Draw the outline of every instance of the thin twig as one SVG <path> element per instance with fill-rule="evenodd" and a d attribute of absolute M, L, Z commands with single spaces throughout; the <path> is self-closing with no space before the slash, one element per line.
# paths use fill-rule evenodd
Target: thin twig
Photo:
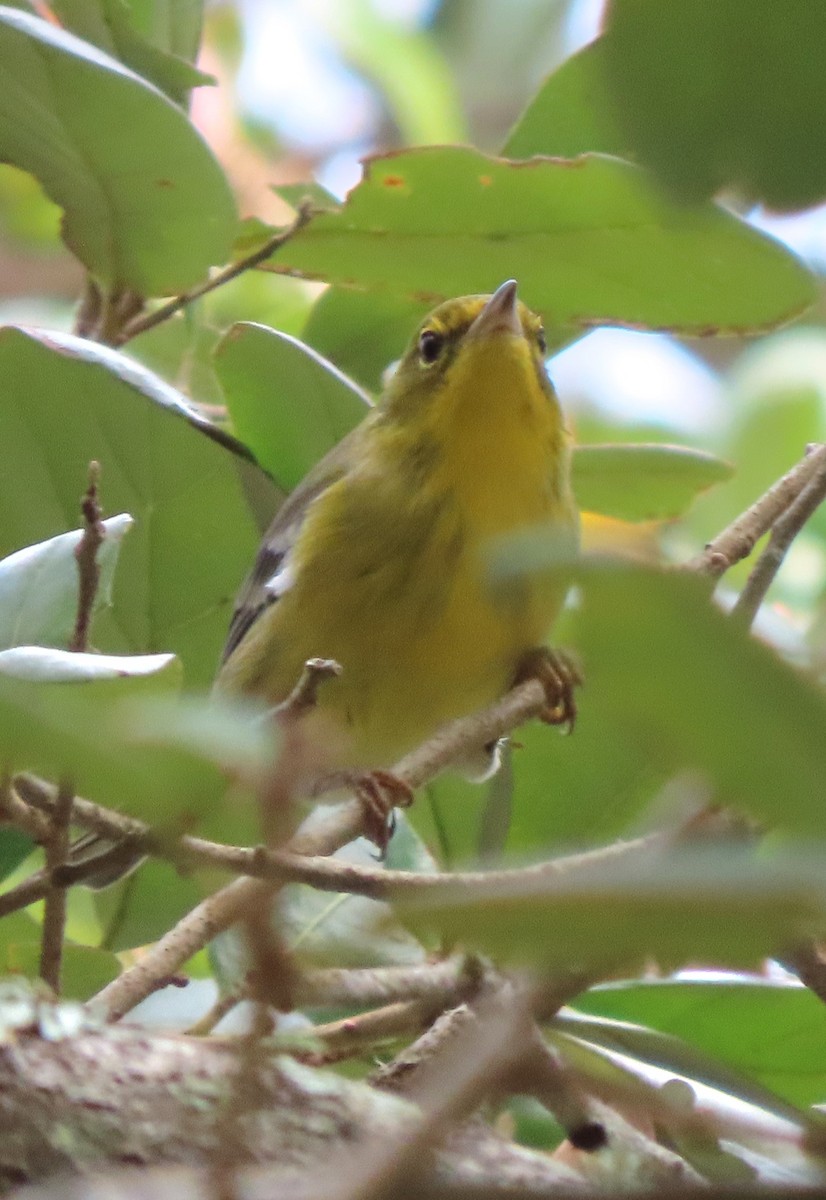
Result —
<path fill-rule="evenodd" d="M 433 1020 L 440 1010 L 439 1005 L 418 999 L 391 1003 L 358 1015 L 315 1026 L 309 1031 L 313 1041 L 321 1044 L 324 1048 L 322 1053 L 310 1051 L 304 1056 L 318 1063 L 322 1062 L 328 1063 L 352 1056 L 368 1047 L 375 1050 L 381 1043 L 418 1033 Z"/>
<path fill-rule="evenodd" d="M 686 563 L 684 569 L 706 575 L 716 580 L 736 563 L 750 554 L 757 542 L 789 507 L 826 462 L 826 445 L 817 444 L 810 447 L 805 457 L 717 536 L 707 544 L 702 552 Z"/>
<path fill-rule="evenodd" d="M 60 995 L 62 963 L 67 901 L 65 889 L 52 885 L 46 895 L 41 946 L 40 975 L 56 995 Z M 55 808 L 51 821 L 50 836 L 45 845 L 46 870 L 50 872 L 66 860 L 69 843 L 69 826 L 71 818 L 73 797 L 73 785 L 64 779 L 59 786 Z"/>
<path fill-rule="evenodd" d="M 24 832 L 36 842 L 43 844 L 50 838 L 50 823 L 44 815 L 31 807 L 20 798 L 12 785 L 11 777 L 5 772 L 0 780 L 0 822 L 7 823 Z"/>
<path fill-rule="evenodd" d="M 191 290 L 172 299 L 150 313 L 133 320 L 118 333 L 113 344 L 120 346 L 137 336 L 163 323 L 197 299 L 222 286 L 264 261 L 305 227 L 317 211 L 310 202 L 302 202 L 292 223 L 274 235 L 259 249 L 218 271 L 208 279 Z"/>
<path fill-rule="evenodd" d="M 768 543 L 759 558 L 731 611 L 732 620 L 749 629 L 793 541 L 826 497 L 826 458 L 824 458 L 807 484 L 772 526 Z"/>
<path fill-rule="evenodd" d="M 485 975 L 476 959 L 453 958 L 448 960 L 411 966 L 369 968 L 334 968 L 307 970 L 299 975 L 295 986 L 300 1004 L 318 1007 L 344 1007 L 382 1005 L 402 999 L 423 1001 L 440 1009 L 477 995 Z"/>
<path fill-rule="evenodd" d="M 275 708 L 275 716 L 281 724 L 292 721 L 300 720 L 309 711 L 316 706 L 318 689 L 324 681 L 341 675 L 342 669 L 339 663 L 332 659 L 314 658 L 306 661 L 298 682 L 286 700 Z"/>
<path fill-rule="evenodd" d="M 503 1088 L 507 1093 L 519 1092 L 533 1095 L 555 1115 L 572 1140 L 582 1148 L 595 1149 L 600 1143 L 600 1132 L 568 1067 L 546 1043 L 535 1021 L 527 1036 L 523 1054 L 515 1056 L 510 1070 L 503 1075 Z M 444 1013 L 411 1045 L 406 1047 L 388 1064 L 374 1072 L 371 1081 L 376 1086 L 414 1098 L 420 1086 L 419 1075 L 424 1067 L 431 1069 L 437 1065 L 446 1045 L 462 1031 L 471 1031 L 478 1018 L 475 1008 L 467 1004 L 462 1004 Z M 535 1009 L 541 1009 L 544 1021 L 594 982 L 583 973 L 571 973 L 546 982 L 535 994 Z M 499 994 L 506 1004 L 515 985 L 506 978 L 488 973 L 484 985 L 490 995 Z"/>
<path fill-rule="evenodd" d="M 77 652 L 86 651 L 88 646 L 88 635 L 100 577 L 100 568 L 97 557 L 98 551 L 107 534 L 102 521 L 102 512 L 98 498 L 98 486 L 100 474 L 100 464 L 94 460 L 89 463 L 88 487 L 81 504 L 84 523 L 82 536 L 74 552 L 79 572 L 79 591 L 75 625 L 68 649 Z"/>
<path fill-rule="evenodd" d="M 200 903 L 188 913 L 140 959 L 94 997 L 93 1003 L 100 1007 L 111 1021 L 118 1020 L 144 999 L 163 986 L 182 964 L 221 932 L 240 920 L 251 907 L 261 903 L 271 894 L 271 886 L 249 878 L 240 878 Z"/>
<path fill-rule="evenodd" d="M 463 887 L 485 886 L 573 873 L 618 859 L 648 854 L 667 842 L 672 835 L 656 833 L 579 853 L 558 857 L 525 867 L 494 871 L 456 872 L 445 874 L 370 867 L 320 855 L 308 856 L 289 850 L 268 850 L 263 847 L 236 847 L 185 835 L 176 840 L 163 840 L 137 819 L 123 817 L 78 796 L 72 818 L 76 824 L 93 829 L 106 837 L 128 839 L 127 853 L 138 851 L 164 858 L 182 868 L 216 868 L 274 883 L 300 882 L 324 891 L 347 893 L 385 900 L 430 890 L 447 882 Z M 51 814 L 55 801 L 54 787 L 29 775 L 15 777 L 15 785 L 38 810 Z M 79 882 L 98 869 L 105 856 L 98 856 L 93 859 L 59 868 L 58 878 L 61 884 Z"/>
<path fill-rule="evenodd" d="M 529 1045 L 523 1058 L 516 1063 L 506 1083 L 508 1092 L 532 1095 L 554 1116 L 565 1130 L 572 1145 L 579 1149 L 593 1151 L 602 1147 L 606 1139 L 605 1127 L 594 1115 L 574 1073 L 553 1048 L 548 1045 L 538 1026 L 534 1025 Z M 581 987 L 576 985 L 576 994 L 589 984 L 583 979 Z"/>
<path fill-rule="evenodd" d="M 47 895 L 51 887 L 50 872 L 41 871 L 32 875 L 7 891 L 0 894 L 0 919 L 15 912 L 20 911 L 41 900 Z"/>
<path fill-rule="evenodd" d="M 510 988 L 506 1003 L 499 994 L 483 998 L 479 1006 L 476 1020 L 469 1027 L 461 1028 L 417 1074 L 409 1096 L 422 1110 L 422 1120 L 407 1129 L 403 1141 L 381 1137 L 367 1143 L 358 1158 L 337 1156 L 325 1164 L 325 1194 L 328 1200 L 368 1200 L 393 1193 L 397 1185 L 418 1177 L 429 1165 L 432 1151 L 444 1137 L 451 1125 L 477 1108 L 479 1104 L 507 1075 L 515 1060 L 523 1055 L 532 1026 L 529 995 Z"/>

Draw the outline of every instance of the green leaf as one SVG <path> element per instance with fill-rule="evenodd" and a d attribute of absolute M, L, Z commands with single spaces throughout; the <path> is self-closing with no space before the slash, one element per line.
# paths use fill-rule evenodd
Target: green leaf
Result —
<path fill-rule="evenodd" d="M 625 1022 L 586 1016 L 569 1009 L 559 1014 L 550 1029 L 550 1040 L 567 1067 L 582 1081 L 585 1088 L 593 1087 L 627 1099 L 632 1105 L 657 1106 L 669 1098 L 659 1090 L 678 1081 L 652 1079 L 651 1066 L 710 1087 L 720 1095 L 696 1096 L 695 1112 L 700 1108 L 706 1120 L 697 1132 L 719 1137 L 733 1136 L 726 1144 L 734 1153 L 744 1132 L 746 1142 L 765 1150 L 770 1138 L 788 1142 L 788 1128 L 778 1127 L 774 1118 L 795 1124 L 801 1132 L 814 1134 L 813 1145 L 818 1145 L 823 1135 L 824 1119 L 821 1113 L 803 1110 L 742 1073 L 676 1037 Z M 686 1107 L 680 1105 L 672 1131 L 682 1143 L 681 1154 L 691 1148 L 691 1126 L 685 1123 Z M 731 1100 L 751 1106 L 752 1112 L 744 1115 Z"/>
<path fill-rule="evenodd" d="M 31 838 L 12 826 L 5 826 L 0 829 L 0 881 L 4 879 L 21 864 L 34 848 L 34 844 Z"/>
<path fill-rule="evenodd" d="M 581 329 L 600 322 L 705 333 L 760 328 L 790 319 L 813 301 L 812 276 L 785 249 L 716 206 L 692 209 L 671 205 L 650 189 L 643 174 L 630 164 L 597 155 L 571 160 L 505 161 L 465 147 L 431 147 L 374 158 L 341 210 L 316 216 L 269 260 L 271 269 L 348 286 L 382 290 L 429 304 L 463 293 L 491 291 L 509 276 L 518 278 L 525 303 L 545 314 L 548 326 Z"/>
<path fill-rule="evenodd" d="M 77 561 L 74 552 L 82 537 L 82 530 L 76 530 L 20 550 L 0 561 L 0 648 L 29 644 L 66 646 L 72 633 L 77 610 L 79 581 Z M 100 575 L 94 609 L 111 603 L 113 575 L 122 539 L 135 522 L 127 513 L 103 521 L 106 536 L 97 553 Z"/>
<path fill-rule="evenodd" d="M 197 875 L 183 875 L 171 864 L 159 859 L 149 859 L 134 872 L 113 886 L 92 894 L 95 908 L 103 930 L 101 944 L 107 951 L 118 952 L 154 943 L 204 898 L 204 882 Z"/>
<path fill-rule="evenodd" d="M 293 337 L 254 323 L 238 323 L 230 329 L 215 350 L 215 363 L 235 432 L 286 491 L 292 490 L 314 464 L 363 418 L 371 401 L 364 392 L 316 352 Z"/>
<path fill-rule="evenodd" d="M 206 685 L 213 676 L 229 620 L 234 593 L 255 555 L 262 525 L 268 522 L 279 498 L 268 478 L 246 457 L 246 450 L 186 406 L 179 394 L 123 355 L 67 335 L 37 333 L 8 328 L 0 331 L 0 372 L 8 392 L 0 411 L 0 437 L 6 462 L 0 483 L 0 554 L 73 527 L 90 460 L 101 463 L 101 495 L 106 508 L 131 512 L 136 522 L 115 576 L 112 608 L 100 611 L 95 628 L 95 643 L 111 652 L 173 651 L 183 660 L 188 683 Z"/>
<path fill-rule="evenodd" d="M 64 999 L 86 1001 L 119 975 L 121 966 L 115 954 L 105 950 L 64 942 L 62 954 L 61 991 Z M 0 970 L 3 974 L 16 973 L 35 980 L 39 976 L 41 947 L 40 939 L 33 937 L 29 940 L 10 939 L 0 943 Z"/>
<path fill-rule="evenodd" d="M 599 694 L 600 705 L 611 710 L 629 738 L 662 766 L 667 760 L 674 770 L 701 769 L 716 787 L 715 799 L 735 805 L 767 825 L 803 836 L 826 834 L 826 809 L 821 801 L 822 781 L 826 775 L 826 696 L 807 679 L 783 662 L 768 646 L 751 638 L 709 602 L 706 582 L 683 574 L 664 574 L 641 568 L 596 566 L 581 577 L 584 601 L 577 629 L 578 647 L 584 657 L 589 689 Z"/>
<path fill-rule="evenodd" d="M 148 83 L 94 47 L 42 20 L 4 7 L 0 11 L 0 55 L 6 67 L 0 123 L 0 158 L 37 176 L 48 196 L 64 210 L 64 241 L 90 272 L 111 288 L 128 287 L 148 296 L 183 291 L 204 276 L 211 265 L 228 259 L 236 221 L 234 201 L 226 177 L 202 139 L 179 108 Z"/>
<path fill-rule="evenodd" d="M 138 818 L 173 835 L 203 827 L 217 812 L 220 824 L 228 785 L 215 754 L 203 753 L 193 738 L 150 736 L 136 724 L 136 700 L 155 694 L 168 694 L 181 681 L 177 663 L 168 656 L 126 659 L 21 647 L 1 654 L 4 670 L 0 671 L 0 760 L 12 771 L 30 771 L 48 778 L 68 778 L 78 794 Z"/>
<path fill-rule="evenodd" d="M 273 185 L 272 191 L 297 211 L 303 202 L 308 202 L 315 208 L 332 210 L 340 208 L 340 204 L 336 197 L 315 180 L 309 180 L 296 183 Z M 261 240 L 265 241 L 276 232 L 276 228 L 259 223 L 262 234 L 266 230 L 266 236 Z M 257 218 L 249 218 L 243 224 L 250 222 L 250 229 Z"/>
<path fill-rule="evenodd" d="M 592 151 L 628 158 L 625 145 L 611 110 L 604 75 L 604 39 L 596 39 L 564 62 L 542 85 L 512 129 L 501 153 L 510 158 L 524 158 L 539 155 L 573 158 Z"/>
<path fill-rule="evenodd" d="M 126 763 L 122 745 L 113 742 L 113 708 L 121 698 L 149 690 L 177 688 L 180 682 L 180 666 L 171 655 L 140 656 L 133 659 L 85 654 L 35 647 L 20 647 L 0 653 L 0 758 L 9 770 L 33 770 L 53 777 L 71 775 L 79 791 L 100 800 L 102 789 L 108 790 L 110 803 L 122 804 L 125 793 L 138 794 L 147 783 L 134 763 Z"/>
<path fill-rule="evenodd" d="M 762 199 L 773 208 L 792 209 L 818 203 L 826 194 L 826 87 L 821 52 L 826 36 L 826 7 L 818 0 L 718 0 L 685 0 L 677 6 L 654 0 L 613 0 L 604 41 L 604 60 L 611 106 L 635 157 L 650 167 L 683 199 L 700 200 L 725 187 L 739 187 L 750 200 Z"/>
<path fill-rule="evenodd" d="M 272 720 L 272 707 L 254 697 L 198 696 L 172 697 L 154 695 L 131 704 L 128 714 L 129 736 L 138 743 L 188 750 L 205 761 L 213 763 L 232 776 L 257 780 L 271 774 L 274 769 L 280 745 L 278 731 Z"/>
<path fill-rule="evenodd" d="M 195 62 L 200 50 L 203 21 L 204 0 L 129 0 L 130 15 L 135 28 L 142 37 L 164 51 L 190 62 Z"/>
<path fill-rule="evenodd" d="M 573 459 L 573 484 L 578 505 L 581 509 L 629 521 L 660 520 L 679 517 L 698 493 L 731 477 L 734 469 L 730 464 L 709 453 L 690 448 L 664 444 L 617 444 L 613 445 L 580 445 L 575 448 Z"/>
<path fill-rule="evenodd" d="M 821 1000 L 802 985 L 759 978 L 743 977 L 718 980 L 698 979 L 653 980 L 608 985 L 592 989 L 576 999 L 575 1010 L 617 1021 L 632 1022 L 667 1035 L 678 1037 L 712 1058 L 752 1078 L 794 1104 L 805 1108 L 823 1100 L 823 1079 L 826 1072 L 826 1011 Z M 685 1072 L 686 1064 L 652 1059 L 649 1051 L 646 1060 Z M 701 1078 L 695 1067 L 693 1078 Z"/>
<path fill-rule="evenodd" d="M 417 301 L 389 293 L 349 290 L 343 287 L 329 287 L 322 293 L 311 311 L 302 335 L 305 341 L 374 393 L 382 391 L 384 372 L 391 363 L 400 358 L 419 321 L 430 310 L 430 303 Z"/>
<path fill-rule="evenodd" d="M 545 971 L 580 969 L 610 971 L 640 967 L 651 956 L 665 969 L 691 961 L 730 966 L 753 965 L 811 929 L 823 928 L 826 921 L 826 899 L 821 860 L 815 853 L 788 854 L 762 863 L 748 850 L 731 846 L 607 857 L 588 866 L 564 871 L 515 872 L 505 878 L 435 885 L 413 897 L 397 894 L 394 908 L 419 937 L 435 930 L 441 937 L 509 963 L 528 964 Z"/>
<path fill-rule="evenodd" d="M 198 70 L 189 62 L 175 54 L 165 51 L 140 34 L 135 24 L 135 11 L 125 0 L 79 0 L 51 0 L 51 9 L 64 28 L 110 55 L 159 88 L 178 104 L 185 104 L 192 88 L 216 83 L 215 78 Z"/>

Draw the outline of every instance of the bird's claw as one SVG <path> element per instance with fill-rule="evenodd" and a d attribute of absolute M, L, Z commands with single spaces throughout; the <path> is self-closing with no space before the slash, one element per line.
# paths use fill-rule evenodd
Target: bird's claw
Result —
<path fill-rule="evenodd" d="M 545 691 L 547 702 L 539 714 L 539 719 L 548 724 L 566 726 L 568 734 L 573 732 L 577 716 L 575 689 L 584 683 L 581 671 L 573 656 L 563 651 L 545 647 L 541 647 L 527 655 L 520 665 L 515 682 L 519 683 L 531 679 L 539 680 Z"/>
<path fill-rule="evenodd" d="M 412 788 L 403 780 L 388 770 L 372 770 L 360 774 L 354 782 L 355 793 L 363 808 L 365 817 L 364 827 L 365 835 L 378 847 L 380 860 L 384 859 L 391 838 L 395 830 L 396 824 L 394 809 L 398 807 L 408 807 L 415 797 Z"/>

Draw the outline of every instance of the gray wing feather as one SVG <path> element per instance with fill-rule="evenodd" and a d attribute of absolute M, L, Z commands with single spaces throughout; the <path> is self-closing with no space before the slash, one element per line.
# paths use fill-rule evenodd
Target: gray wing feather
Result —
<path fill-rule="evenodd" d="M 278 572 L 283 569 L 289 552 L 295 541 L 307 511 L 314 500 L 345 474 L 352 458 L 360 425 L 348 435 L 321 460 L 290 495 L 276 514 L 260 546 L 253 568 L 239 591 L 222 656 L 222 663 L 228 659 L 264 611 L 278 599 L 278 593 L 268 586 Z"/>

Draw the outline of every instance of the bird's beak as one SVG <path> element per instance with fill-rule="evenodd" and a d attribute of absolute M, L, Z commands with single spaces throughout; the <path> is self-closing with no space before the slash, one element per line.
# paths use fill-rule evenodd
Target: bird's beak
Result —
<path fill-rule="evenodd" d="M 509 280 L 501 284 L 485 305 L 470 327 L 469 334 L 474 337 L 487 336 L 494 333 L 505 332 L 521 336 L 523 331 L 517 304 L 517 284 L 515 280 Z"/>

